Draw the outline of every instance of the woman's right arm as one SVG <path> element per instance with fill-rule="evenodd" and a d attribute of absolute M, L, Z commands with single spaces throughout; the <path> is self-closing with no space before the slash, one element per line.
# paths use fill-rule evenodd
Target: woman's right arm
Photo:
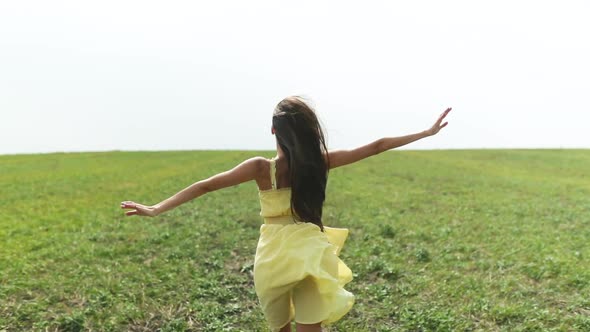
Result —
<path fill-rule="evenodd" d="M 452 108 L 448 108 L 442 113 L 432 127 L 419 133 L 396 137 L 390 137 L 382 138 L 363 146 L 349 150 L 337 150 L 329 151 L 328 156 L 331 169 L 353 163 L 388 150 L 402 146 L 426 137 L 432 136 L 436 134 L 449 123 L 448 122 L 442 123 L 443 120 Z"/>
<path fill-rule="evenodd" d="M 131 201 L 125 201 L 121 203 L 121 208 L 126 209 L 133 209 L 124 213 L 128 216 L 136 215 L 153 217 L 172 209 L 189 201 L 210 192 L 235 185 L 252 180 L 255 180 L 263 166 L 265 159 L 261 157 L 257 157 L 246 160 L 232 169 L 218 174 L 207 179 L 196 182 L 167 199 L 157 204 L 151 206 L 138 203 Z"/>

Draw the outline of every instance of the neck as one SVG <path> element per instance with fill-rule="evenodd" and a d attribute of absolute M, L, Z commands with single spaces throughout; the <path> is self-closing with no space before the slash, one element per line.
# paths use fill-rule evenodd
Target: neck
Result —
<path fill-rule="evenodd" d="M 286 155 L 285 154 L 278 143 L 277 144 L 276 146 L 277 150 L 277 159 L 282 158 Z"/>

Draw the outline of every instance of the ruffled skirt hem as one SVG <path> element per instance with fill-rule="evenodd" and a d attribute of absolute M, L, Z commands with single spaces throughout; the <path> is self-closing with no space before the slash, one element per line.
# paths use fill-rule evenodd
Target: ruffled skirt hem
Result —
<path fill-rule="evenodd" d="M 354 295 L 342 287 L 352 280 L 352 272 L 338 256 L 348 235 L 348 229 L 325 227 L 322 233 L 316 225 L 307 223 L 285 225 L 262 225 L 254 266 L 254 278 L 257 294 L 265 316 L 272 330 L 277 331 L 293 319 L 297 322 L 305 324 L 314 324 L 320 322 L 324 325 L 328 325 L 342 318 L 354 305 Z"/>

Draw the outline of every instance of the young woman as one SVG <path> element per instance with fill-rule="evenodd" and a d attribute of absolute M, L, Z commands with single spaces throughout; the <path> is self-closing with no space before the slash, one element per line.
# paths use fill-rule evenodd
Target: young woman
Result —
<path fill-rule="evenodd" d="M 130 210 L 125 215 L 156 216 L 209 192 L 253 180 L 257 182 L 264 223 L 261 227 L 254 265 L 254 281 L 257 294 L 265 316 L 272 331 L 291 332 L 291 321 L 295 319 L 297 332 L 321 331 L 321 325 L 331 323 L 341 318 L 351 309 L 355 297 L 342 287 L 352 279 L 351 270 L 337 257 L 348 234 L 348 230 L 327 227 L 322 224 L 322 212 L 329 169 L 349 164 L 377 154 L 436 134 L 449 123 L 441 123 L 452 108 L 445 110 L 431 128 L 424 131 L 406 136 L 383 138 L 352 150 L 327 151 L 322 129 L 313 109 L 299 97 L 287 97 L 276 106 L 272 119 L 272 134 L 276 135 L 277 155 L 271 159 L 256 157 L 247 160 L 230 170 L 195 183 L 160 203 L 150 206 L 129 201 L 121 202 L 121 208 Z"/>

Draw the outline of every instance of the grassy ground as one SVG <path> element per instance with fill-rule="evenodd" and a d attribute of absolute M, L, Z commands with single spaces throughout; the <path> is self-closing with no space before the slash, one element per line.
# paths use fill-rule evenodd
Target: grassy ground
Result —
<path fill-rule="evenodd" d="M 348 289 L 357 295 L 353 310 L 328 331 L 586 331 L 590 330 L 590 174 L 590 150 L 473 150 L 469 151 L 393 151 L 331 172 L 324 218 L 327 225 L 350 228 L 351 233 L 341 256 L 356 274 Z M 273 156 L 271 152 L 128 152 L 0 156 L 0 331 L 41 330 L 80 331 L 267 331 L 254 293 L 251 271 L 260 222 L 256 185 L 251 183 L 216 192 L 153 219 L 125 218 L 118 206 L 123 199 L 152 204 L 196 181 L 228 168 L 253 155 Z"/>

